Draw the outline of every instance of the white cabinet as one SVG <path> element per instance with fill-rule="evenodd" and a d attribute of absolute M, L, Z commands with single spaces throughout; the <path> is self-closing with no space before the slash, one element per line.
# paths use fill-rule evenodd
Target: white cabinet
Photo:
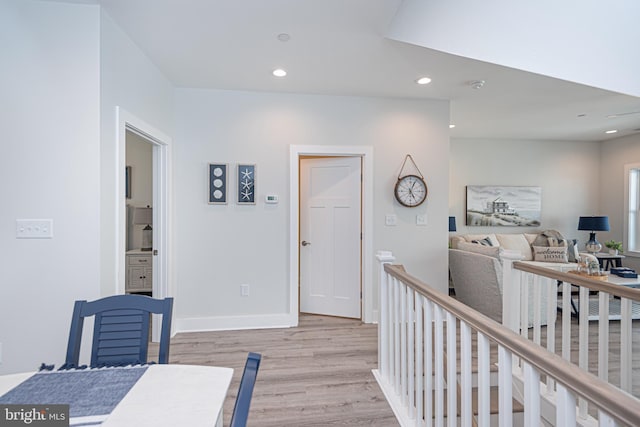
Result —
<path fill-rule="evenodd" d="M 152 254 L 148 251 L 134 250 L 126 251 L 126 293 L 147 292 L 152 292 Z"/>

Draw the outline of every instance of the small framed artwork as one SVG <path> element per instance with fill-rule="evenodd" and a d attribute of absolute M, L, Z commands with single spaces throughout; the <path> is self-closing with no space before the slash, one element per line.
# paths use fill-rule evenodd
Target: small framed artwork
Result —
<path fill-rule="evenodd" d="M 255 204 L 255 195 L 256 173 L 256 168 L 255 164 L 238 164 L 237 178 L 238 182 L 237 189 L 237 204 Z"/>
<path fill-rule="evenodd" d="M 219 164 L 209 164 L 209 179 L 208 204 L 227 204 L 228 172 L 228 164 Z"/>
<path fill-rule="evenodd" d="M 130 166 L 126 166 L 125 169 L 125 193 L 126 199 L 131 199 L 132 195 L 131 187 L 132 173 L 132 167 Z"/>

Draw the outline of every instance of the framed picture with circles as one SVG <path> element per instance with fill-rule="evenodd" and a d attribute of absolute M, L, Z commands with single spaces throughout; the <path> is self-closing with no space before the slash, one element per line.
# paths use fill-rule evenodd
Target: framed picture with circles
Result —
<path fill-rule="evenodd" d="M 227 204 L 228 172 L 228 164 L 209 163 L 209 179 L 208 202 L 210 204 Z"/>

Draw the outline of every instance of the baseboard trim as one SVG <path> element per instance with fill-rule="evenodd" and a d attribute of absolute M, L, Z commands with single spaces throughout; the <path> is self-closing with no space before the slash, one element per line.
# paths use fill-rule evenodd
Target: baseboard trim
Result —
<path fill-rule="evenodd" d="M 224 316 L 202 317 L 180 318 L 175 320 L 174 333 L 230 330 L 253 329 L 280 328 L 285 328 L 297 326 L 297 317 L 286 313 L 282 314 L 240 316 Z"/>
<path fill-rule="evenodd" d="M 399 396 L 395 392 L 392 386 L 383 379 L 378 369 L 373 369 L 372 372 L 377 382 L 399 423 L 403 427 L 409 427 L 415 425 L 415 420 L 412 420 L 407 416 L 405 407 L 403 406 Z"/>

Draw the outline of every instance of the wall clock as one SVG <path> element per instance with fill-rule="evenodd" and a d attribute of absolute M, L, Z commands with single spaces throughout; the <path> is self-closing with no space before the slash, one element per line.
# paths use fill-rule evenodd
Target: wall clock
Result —
<path fill-rule="evenodd" d="M 397 201 L 402 205 L 406 207 L 416 207 L 422 204 L 426 199 L 428 192 L 428 188 L 424 178 L 417 167 L 411 156 L 407 155 L 399 174 L 394 190 L 394 195 Z M 416 170 L 419 175 L 413 174 L 401 175 L 406 165 L 407 160 L 411 160 Z"/>

